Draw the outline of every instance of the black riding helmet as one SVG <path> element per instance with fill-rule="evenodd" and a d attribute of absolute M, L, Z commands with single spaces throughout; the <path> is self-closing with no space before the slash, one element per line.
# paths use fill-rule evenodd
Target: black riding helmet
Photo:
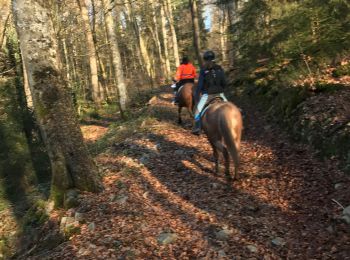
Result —
<path fill-rule="evenodd" d="M 184 64 L 188 64 L 189 62 L 189 58 L 186 56 L 185 55 L 182 59 L 182 62 L 180 63 Z"/>
<path fill-rule="evenodd" d="M 213 61 L 215 58 L 215 54 L 214 52 L 209 50 L 210 51 L 206 51 L 203 55 L 203 59 L 206 61 Z"/>

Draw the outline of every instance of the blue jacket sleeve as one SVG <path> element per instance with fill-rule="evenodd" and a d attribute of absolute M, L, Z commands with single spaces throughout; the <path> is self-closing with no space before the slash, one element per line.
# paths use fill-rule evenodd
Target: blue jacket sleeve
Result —
<path fill-rule="evenodd" d="M 198 99 L 201 92 L 202 92 L 204 83 L 204 69 L 202 68 L 201 67 L 198 81 L 198 85 L 196 89 L 195 96 Z"/>

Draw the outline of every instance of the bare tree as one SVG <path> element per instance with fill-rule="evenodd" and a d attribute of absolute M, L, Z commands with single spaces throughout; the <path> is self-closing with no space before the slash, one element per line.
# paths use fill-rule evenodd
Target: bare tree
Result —
<path fill-rule="evenodd" d="M 123 67 L 119 48 L 118 43 L 118 38 L 116 33 L 116 29 L 117 25 L 115 23 L 115 19 L 113 19 L 112 14 L 113 8 L 110 8 L 106 0 L 102 0 L 105 11 L 106 10 L 104 18 L 105 18 L 105 23 L 111 51 L 112 55 L 112 61 L 114 69 L 114 73 L 117 80 L 117 86 L 120 106 L 123 111 L 126 107 L 128 99 L 128 95 L 125 81 Z"/>
<path fill-rule="evenodd" d="M 6 31 L 6 27 L 10 18 L 11 13 L 10 6 L 10 1 L 8 0 L 0 0 L 0 50 L 2 48 L 5 36 Z"/>
<path fill-rule="evenodd" d="M 89 19 L 88 10 L 86 5 L 85 0 L 77 0 L 80 10 L 84 29 L 86 38 L 86 44 L 88 51 L 89 63 L 90 69 L 91 83 L 91 87 L 92 97 L 94 101 L 97 105 L 100 104 L 103 98 L 103 93 L 100 89 L 98 79 L 98 68 L 97 57 L 94 40 L 92 30 Z"/>
<path fill-rule="evenodd" d="M 170 0 L 165 0 L 164 4 L 167 17 L 168 17 L 169 25 L 172 36 L 173 50 L 175 63 L 176 67 L 178 67 L 180 63 L 178 46 L 176 30 L 175 29 L 175 22 L 173 16 L 172 5 Z"/>
<path fill-rule="evenodd" d="M 169 77 L 171 73 L 169 57 L 168 42 L 168 36 L 166 26 L 165 8 L 163 2 L 160 5 L 160 14 L 161 24 L 161 28 L 163 39 L 164 54 L 166 69 L 166 76 Z"/>
<path fill-rule="evenodd" d="M 190 7 L 191 11 L 192 22 L 193 28 L 193 38 L 195 50 L 198 62 L 201 67 L 202 64 L 202 59 L 200 54 L 201 48 L 200 34 L 200 30 L 198 14 L 198 5 L 197 0 L 189 0 Z"/>

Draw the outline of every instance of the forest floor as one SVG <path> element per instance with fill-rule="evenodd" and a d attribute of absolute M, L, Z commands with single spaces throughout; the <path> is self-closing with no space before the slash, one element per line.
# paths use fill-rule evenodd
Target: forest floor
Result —
<path fill-rule="evenodd" d="M 63 216 L 75 217 L 81 222 L 75 224 L 80 230 L 59 246 L 50 250 L 45 250 L 26 259 L 221 259 L 350 259 L 350 237 L 349 226 L 339 219 L 343 210 L 334 200 L 346 207 L 350 204 L 349 177 L 339 171 L 335 160 L 320 161 L 308 147 L 295 143 L 277 126 L 267 122 L 263 112 L 247 102 L 238 102 L 244 113 L 244 130 L 241 153 L 241 178 L 228 186 L 223 173 L 218 176 L 213 175 L 214 164 L 211 149 L 204 135 L 198 137 L 190 134 L 191 121 L 187 114 L 184 126 L 176 125 L 177 108 L 170 104 L 171 94 L 163 92 L 153 98 L 143 112 L 144 116 L 127 125 L 115 125 L 101 119 L 82 126 L 83 133 L 102 171 L 105 190 L 98 195 L 87 193 L 80 195 L 80 207 L 59 213 Z"/>

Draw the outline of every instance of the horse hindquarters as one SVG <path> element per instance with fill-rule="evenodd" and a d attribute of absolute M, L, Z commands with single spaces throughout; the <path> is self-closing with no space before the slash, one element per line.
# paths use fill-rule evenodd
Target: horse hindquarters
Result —
<path fill-rule="evenodd" d="M 193 85 L 192 83 L 186 83 L 180 90 L 178 94 L 178 123 L 181 124 L 182 122 L 181 113 L 182 107 L 183 107 L 187 108 L 191 117 L 193 117 L 193 115 L 191 109 L 193 105 L 193 93 L 192 89 Z"/>
<path fill-rule="evenodd" d="M 219 122 L 219 128 L 221 136 L 222 136 L 227 150 L 224 151 L 224 155 L 228 152 L 231 156 L 234 162 L 235 170 L 234 179 L 238 178 L 239 158 L 239 153 L 241 134 L 242 127 L 242 123 L 241 116 L 238 109 L 234 116 L 230 113 L 225 113 L 221 115 Z M 228 169 L 225 170 L 228 171 Z"/>

